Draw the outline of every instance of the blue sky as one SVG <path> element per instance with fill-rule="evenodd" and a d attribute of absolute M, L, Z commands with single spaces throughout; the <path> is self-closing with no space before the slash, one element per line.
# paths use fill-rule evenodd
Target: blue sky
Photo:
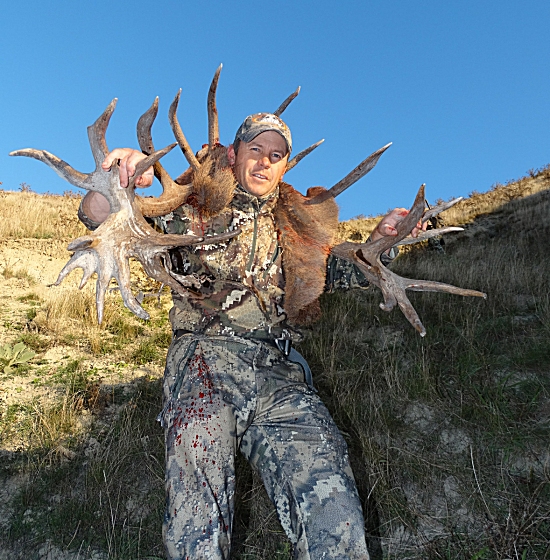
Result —
<path fill-rule="evenodd" d="M 94 167 L 85 131 L 115 96 L 119 101 L 106 137 L 109 147 L 137 146 L 134 125 L 158 94 L 161 108 L 152 133 L 157 148 L 173 141 L 167 118 L 168 108 L 179 88 L 183 88 L 178 116 L 190 143 L 197 151 L 207 139 L 206 94 L 217 65 L 224 64 L 218 90 L 221 142 L 228 145 L 241 121 L 251 112 L 272 111 L 300 84 L 303 90 L 283 115 L 293 132 L 295 153 L 322 138 L 326 142 L 285 177 L 303 193 L 310 185 L 332 186 L 372 152 L 389 142 L 394 142 L 371 173 L 339 197 L 342 220 L 360 214 L 378 214 L 396 206 L 410 206 L 420 184 L 426 182 L 429 201 L 488 190 L 492 184 L 516 178 L 550 162 L 550 39 L 547 28 L 550 17 L 550 1 L 343 1 L 222 2 L 139 1 L 37 2 L 5 2 L 0 10 L 0 180 L 4 189 L 17 190 L 22 182 L 38 192 L 62 192 L 71 187 L 44 164 L 27 158 L 9 158 L 8 152 L 29 146 L 49 150 L 85 173 Z M 181 173 L 187 163 L 176 149 L 162 161 L 173 175 Z"/>

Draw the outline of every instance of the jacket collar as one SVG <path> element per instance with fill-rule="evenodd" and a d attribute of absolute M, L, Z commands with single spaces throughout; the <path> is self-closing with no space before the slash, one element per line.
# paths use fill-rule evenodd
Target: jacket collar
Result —
<path fill-rule="evenodd" d="M 275 206 L 279 197 L 279 186 L 271 193 L 263 197 L 258 197 L 247 192 L 241 185 L 237 185 L 233 199 L 232 205 L 241 210 L 246 211 L 260 211 L 258 210 L 267 211 L 271 211 Z"/>

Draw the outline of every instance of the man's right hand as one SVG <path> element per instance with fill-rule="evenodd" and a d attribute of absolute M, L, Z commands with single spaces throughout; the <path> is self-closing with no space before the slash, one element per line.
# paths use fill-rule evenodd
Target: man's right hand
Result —
<path fill-rule="evenodd" d="M 137 164 L 146 157 L 142 152 L 129 148 L 117 148 L 110 152 L 102 163 L 102 168 L 106 171 L 110 169 L 115 160 L 119 160 L 119 165 L 120 183 L 122 187 L 128 187 L 129 178 L 133 176 L 135 172 Z M 154 176 L 153 167 L 150 167 L 140 176 L 135 179 L 135 186 L 144 188 L 152 185 Z"/>

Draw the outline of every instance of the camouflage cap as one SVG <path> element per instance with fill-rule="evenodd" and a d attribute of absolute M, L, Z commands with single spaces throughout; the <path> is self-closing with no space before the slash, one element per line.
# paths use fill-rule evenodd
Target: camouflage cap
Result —
<path fill-rule="evenodd" d="M 251 141 L 260 134 L 267 131 L 274 131 L 280 134 L 285 141 L 290 155 L 292 148 L 292 142 L 290 130 L 286 124 L 277 116 L 270 113 L 257 113 L 247 117 L 239 128 L 235 136 L 235 141 L 239 140 L 247 143 Z"/>

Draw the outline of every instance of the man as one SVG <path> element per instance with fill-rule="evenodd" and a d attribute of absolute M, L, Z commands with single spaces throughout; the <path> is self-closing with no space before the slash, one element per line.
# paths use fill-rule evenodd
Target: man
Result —
<path fill-rule="evenodd" d="M 236 184 L 223 210 L 213 214 L 207 204 L 187 203 L 156 222 L 168 233 L 197 233 L 203 236 L 240 228 L 241 233 L 227 243 L 171 251 L 170 273 L 190 287 L 188 298 L 174 294 L 174 306 L 170 313 L 174 336 L 167 358 L 164 384 L 165 406 L 159 417 L 166 433 L 166 480 L 167 504 L 163 533 L 169 559 L 229 559 L 235 488 L 234 458 L 238 448 L 262 478 L 269 496 L 275 505 L 283 527 L 294 546 L 295 559 L 368 559 L 361 507 L 343 439 L 328 412 L 306 378 L 307 364 L 296 363 L 301 358 L 290 345 L 301 336 L 289 318 L 299 321 L 296 307 L 285 309 L 292 288 L 292 301 L 299 301 L 299 292 L 311 288 L 311 280 L 288 264 L 298 243 L 287 233 L 294 218 L 293 232 L 310 234 L 315 222 L 298 217 L 292 202 L 300 196 L 282 181 L 292 147 L 291 133 L 285 123 L 275 115 L 262 113 L 246 117 L 227 152 L 227 162 L 232 168 Z M 125 186 L 143 154 L 129 149 L 117 149 L 109 154 L 102 166 L 107 170 L 115 160 L 120 160 L 121 185 Z M 83 200 L 81 216 L 101 223 L 108 213 L 108 207 L 97 193 L 91 193 Z M 395 234 L 395 226 L 407 212 L 397 208 L 382 220 L 371 238 Z M 321 263 L 324 284 L 328 248 L 314 243 L 308 248 L 310 259 Z M 152 183 L 152 170 L 148 170 L 135 184 L 146 187 Z M 331 219 L 337 223 L 335 210 Z"/>

